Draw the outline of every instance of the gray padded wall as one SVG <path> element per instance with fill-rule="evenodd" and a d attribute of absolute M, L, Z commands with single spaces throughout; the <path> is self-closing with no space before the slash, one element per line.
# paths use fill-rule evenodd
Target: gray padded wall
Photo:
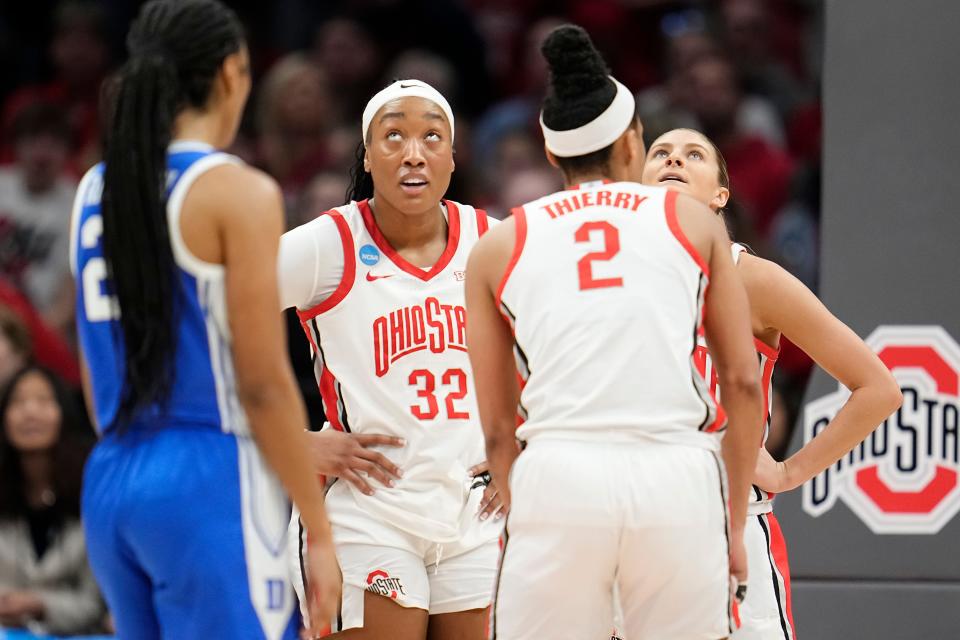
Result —
<path fill-rule="evenodd" d="M 821 299 L 864 339 L 880 325 L 940 325 L 956 341 L 960 341 L 960 44 L 960 2 L 953 0 L 827 0 L 824 69 L 824 104 L 825 108 Z M 841 499 L 817 518 L 804 511 L 800 490 L 779 497 L 775 506 L 787 540 L 793 577 L 794 612 L 799 638 L 811 640 L 855 639 L 936 640 L 960 639 L 960 516 L 952 516 L 936 534 L 875 533 Z M 926 429 L 922 400 L 933 397 L 920 389 L 917 411 L 912 411 L 913 395 L 907 392 L 908 411 L 888 421 L 886 432 L 903 444 L 911 432 L 902 425 L 914 426 L 922 451 Z M 804 398 L 808 404 L 837 390 L 836 382 L 818 370 Z M 956 405 L 956 392 L 934 397 L 939 411 L 947 404 Z M 945 476 L 960 469 L 955 459 L 926 463 L 946 467 Z M 790 447 L 794 452 L 803 442 L 803 415 Z M 938 447 L 944 440 L 936 424 L 931 432 Z M 960 486 L 949 495 L 960 498 Z M 954 416 L 948 406 L 945 421 Z"/>

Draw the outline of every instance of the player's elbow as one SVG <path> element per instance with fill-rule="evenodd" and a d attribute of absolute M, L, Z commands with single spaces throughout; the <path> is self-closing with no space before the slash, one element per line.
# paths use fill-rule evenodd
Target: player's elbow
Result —
<path fill-rule="evenodd" d="M 725 398 L 736 396 L 739 401 L 761 406 L 763 400 L 762 391 L 757 373 L 753 367 L 747 368 L 734 368 L 725 372 L 720 372 L 720 378 L 723 382 L 723 394 Z"/>
<path fill-rule="evenodd" d="M 718 375 L 723 387 L 723 393 L 727 394 L 729 389 L 736 389 L 746 393 L 759 393 L 760 387 L 759 375 L 755 358 L 743 358 L 726 366 L 718 365 Z"/>
<path fill-rule="evenodd" d="M 516 418 L 505 418 L 507 417 L 493 420 L 488 420 L 483 424 L 483 428 L 486 446 L 488 454 L 497 452 L 509 447 L 514 447 L 516 444 Z"/>
<path fill-rule="evenodd" d="M 238 381 L 237 392 L 238 399 L 247 414 L 254 414 L 269 410 L 282 404 L 286 396 L 284 383 L 278 376 L 274 378 L 262 376 L 256 378 Z"/>
<path fill-rule="evenodd" d="M 903 396 L 899 384 L 887 368 L 879 364 L 869 371 L 869 375 L 859 384 L 847 384 L 854 394 L 862 395 L 872 411 L 876 412 L 881 421 L 901 407 L 903 400 Z"/>
<path fill-rule="evenodd" d="M 901 388 L 893 376 L 887 373 L 884 380 L 879 386 L 878 393 L 879 396 L 877 404 L 884 410 L 882 412 L 884 416 L 888 416 L 899 409 L 902 405 L 903 399 Z"/>

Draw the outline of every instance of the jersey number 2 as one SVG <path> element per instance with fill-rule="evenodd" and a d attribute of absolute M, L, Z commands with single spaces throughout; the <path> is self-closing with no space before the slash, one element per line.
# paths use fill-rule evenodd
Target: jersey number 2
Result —
<path fill-rule="evenodd" d="M 116 298 L 105 294 L 103 288 L 107 275 L 106 263 L 103 257 L 95 256 L 88 259 L 81 272 L 82 286 L 82 295 L 86 317 L 89 322 L 100 322 L 115 319 L 119 317 L 118 307 Z M 80 230 L 80 240 L 82 249 L 92 249 L 96 247 L 103 231 L 103 224 L 102 217 L 97 214 L 88 218 L 83 224 Z"/>
<path fill-rule="evenodd" d="M 417 390 L 417 396 L 426 401 L 426 407 L 419 405 L 411 405 L 410 409 L 413 416 L 421 420 L 431 420 L 436 418 L 440 411 L 438 400 L 435 394 L 436 390 L 436 378 L 431 371 L 424 369 L 418 369 L 411 372 L 408 381 L 411 386 L 421 386 Z M 451 390 L 445 397 L 445 407 L 448 419 L 469 419 L 469 412 L 458 410 L 454 405 L 454 401 L 461 400 L 467 395 L 467 377 L 463 369 L 449 369 L 441 376 L 441 381 L 444 386 L 456 386 L 456 390 Z"/>
<path fill-rule="evenodd" d="M 584 290 L 614 287 L 621 287 L 624 283 L 622 277 L 594 278 L 593 273 L 593 262 L 610 260 L 620 252 L 620 242 L 618 229 L 607 221 L 590 221 L 580 226 L 575 233 L 575 242 L 580 243 L 589 242 L 594 231 L 602 233 L 604 250 L 589 252 L 577 262 L 580 290 Z"/>

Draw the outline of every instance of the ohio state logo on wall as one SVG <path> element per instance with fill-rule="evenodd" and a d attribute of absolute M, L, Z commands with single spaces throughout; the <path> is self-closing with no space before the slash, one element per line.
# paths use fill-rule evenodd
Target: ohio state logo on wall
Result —
<path fill-rule="evenodd" d="M 903 406 L 881 424 L 867 439 L 836 464 L 803 486 L 802 501 L 804 511 L 816 517 L 830 510 L 839 498 L 876 534 L 936 534 L 955 516 L 960 508 L 960 485 L 958 457 L 958 425 L 960 421 L 960 345 L 940 326 L 879 326 L 866 341 L 895 376 L 903 392 Z M 808 442 L 827 426 L 849 397 L 850 392 L 841 385 L 837 391 L 807 404 L 804 411 L 804 443 Z"/>

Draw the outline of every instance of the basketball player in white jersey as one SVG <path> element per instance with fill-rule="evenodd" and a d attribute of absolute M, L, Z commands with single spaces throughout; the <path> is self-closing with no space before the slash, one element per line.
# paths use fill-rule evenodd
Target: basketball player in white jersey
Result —
<path fill-rule="evenodd" d="M 568 189 L 519 207 L 476 245 L 467 270 L 470 351 L 491 472 L 510 506 L 492 619 L 493 638 L 571 640 L 609 637 L 615 582 L 623 599 L 626 634 L 635 638 L 724 639 L 732 630 L 731 574 L 741 582 L 747 577 L 742 537 L 762 399 L 750 337 L 746 298 L 733 267 L 724 228 L 705 206 L 677 193 L 624 180 L 639 173 L 644 154 L 632 93 L 611 76 L 583 29 L 568 25 L 551 32 L 542 49 L 551 69 L 551 88 L 540 117 L 549 159 L 562 170 Z M 707 333 L 723 377 L 732 381 L 726 397 L 729 420 L 722 446 L 727 473 L 717 454 L 724 417 L 696 371 L 692 355 L 705 311 Z M 527 444 L 518 458 L 515 437 Z M 517 410 L 525 422 L 516 430 Z"/>
<path fill-rule="evenodd" d="M 733 636 L 736 640 L 792 640 L 795 636 L 791 607 L 790 580 L 785 542 L 772 509 L 772 495 L 796 488 L 839 460 L 900 406 L 902 397 L 895 379 L 869 347 L 823 305 L 809 289 L 777 264 L 748 253 L 742 245 L 733 243 L 730 248 L 749 298 L 752 329 L 764 396 L 763 430 L 756 432 L 761 449 L 748 508 L 748 519 L 744 536 L 750 569 L 750 587 L 739 611 L 741 627 Z M 780 336 L 786 336 L 853 393 L 843 408 L 825 430 L 784 462 L 775 462 L 762 446 L 769 428 L 773 370 L 778 355 Z M 665 186 L 695 198 L 720 213 L 731 195 L 726 163 L 714 143 L 701 133 L 687 129 L 676 129 L 663 134 L 650 146 L 643 172 L 643 184 Z M 718 376 L 704 342 L 700 344 L 698 361 L 712 388 L 717 389 Z M 726 386 L 719 374 L 724 398 L 726 402 Z"/>
<path fill-rule="evenodd" d="M 326 500 L 344 580 L 343 605 L 333 629 L 339 638 L 451 639 L 479 640 L 484 634 L 497 560 L 502 521 L 477 517 L 486 482 L 472 475 L 471 468 L 484 460 L 483 443 L 467 353 L 464 284 L 467 255 L 490 223 L 485 211 L 444 199 L 453 169 L 454 117 L 446 99 L 430 86 L 417 80 L 397 81 L 371 98 L 361 120 L 364 146 L 350 202 L 283 236 L 279 260 L 282 304 L 296 307 L 312 346 L 329 429 L 403 439 L 403 447 L 369 447 L 398 468 L 399 478 L 384 485 L 373 481 L 370 493 L 349 482 L 334 481 Z"/>

